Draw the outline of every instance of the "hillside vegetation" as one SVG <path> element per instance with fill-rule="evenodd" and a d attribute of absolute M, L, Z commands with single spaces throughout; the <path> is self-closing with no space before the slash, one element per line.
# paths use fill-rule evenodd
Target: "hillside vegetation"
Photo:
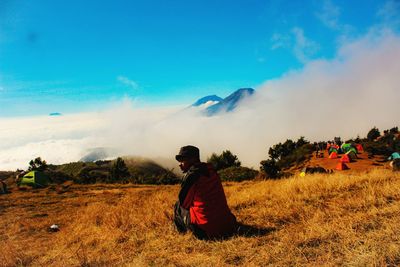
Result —
<path fill-rule="evenodd" d="M 119 158 L 112 160 L 99 160 L 95 162 L 74 162 L 58 165 L 47 165 L 47 163 L 40 158 L 36 158 L 34 161 L 39 163 L 32 168 L 32 163 L 30 169 L 44 171 L 49 178 L 51 183 L 55 184 L 59 184 L 69 180 L 81 184 L 108 183 L 123 183 L 146 184 L 175 184 L 179 182 L 178 177 L 170 170 L 164 168 L 152 160 L 136 157 L 131 157 Z M 45 167 L 43 168 L 42 163 L 44 162 Z"/>
<path fill-rule="evenodd" d="M 313 266 L 328 265 L 369 266 L 400 265 L 400 223 L 400 174 L 386 169 L 382 169 L 358 174 L 351 174 L 344 172 L 327 175 L 310 175 L 278 180 L 252 181 L 237 183 L 231 182 L 224 185 L 229 205 L 239 221 L 244 224 L 236 236 L 226 240 L 202 241 L 195 239 L 191 234 L 179 235 L 171 225 L 172 207 L 180 186 L 87 185 L 75 185 L 58 192 L 50 188 L 23 192 L 15 191 L 8 195 L 0 195 L 0 266 L 216 266 L 263 266 L 267 265 L 282 266 L 305 265 Z M 60 224 L 60 232 L 48 233 L 47 228 L 54 223 Z"/>

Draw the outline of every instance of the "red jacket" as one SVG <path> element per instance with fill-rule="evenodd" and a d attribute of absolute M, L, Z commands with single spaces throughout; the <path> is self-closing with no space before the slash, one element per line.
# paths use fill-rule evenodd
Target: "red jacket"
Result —
<path fill-rule="evenodd" d="M 191 223 L 196 225 L 206 233 L 209 238 L 219 237 L 231 234 L 236 230 L 236 219 L 228 207 L 224 191 L 219 177 L 210 164 L 207 164 L 206 167 L 208 171 L 208 174 L 202 172 L 196 182 L 192 185 L 187 194 L 182 206 L 190 211 L 190 215 Z"/>

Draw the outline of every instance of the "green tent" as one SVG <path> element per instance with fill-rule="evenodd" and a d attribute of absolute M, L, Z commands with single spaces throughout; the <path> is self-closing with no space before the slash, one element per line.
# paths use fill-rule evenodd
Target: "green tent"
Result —
<path fill-rule="evenodd" d="M 351 146 L 346 153 L 352 152 L 356 154 L 358 153 L 357 149 L 355 147 Z"/>
<path fill-rule="evenodd" d="M 353 150 L 351 150 L 346 153 L 350 159 L 350 161 L 356 161 L 357 157 L 356 152 Z"/>
<path fill-rule="evenodd" d="M 20 181 L 18 181 L 18 186 L 24 185 L 28 185 L 36 188 L 39 187 L 44 187 L 48 185 L 49 180 L 47 176 L 42 172 L 38 171 L 30 171 L 22 177 Z"/>
<path fill-rule="evenodd" d="M 344 153 L 350 152 L 349 151 L 352 147 L 353 146 L 349 143 L 345 143 L 343 144 L 342 144 L 341 148 L 343 152 Z"/>
<path fill-rule="evenodd" d="M 338 149 L 334 148 L 335 147 L 330 147 L 328 153 L 329 155 L 334 152 L 338 154 Z"/>

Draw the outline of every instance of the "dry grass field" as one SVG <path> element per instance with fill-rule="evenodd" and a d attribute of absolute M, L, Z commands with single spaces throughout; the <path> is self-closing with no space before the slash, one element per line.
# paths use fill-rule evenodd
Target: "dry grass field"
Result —
<path fill-rule="evenodd" d="M 169 219 L 179 186 L 90 185 L 73 185 L 35 190 L 20 191 L 13 189 L 11 194 L 0 196 L 0 266 L 269 266 L 335 266 L 339 265 L 354 266 L 375 266 L 400 265 L 400 174 L 384 169 L 373 169 L 363 173 L 339 172 L 329 175 L 310 175 L 279 180 L 257 181 L 224 184 L 229 204 L 239 221 L 245 225 L 237 235 L 227 240 L 203 241 L 197 240 L 190 234 L 180 235 L 175 232 Z M 59 224 L 60 232 L 49 232 L 48 227 L 53 224 Z"/>

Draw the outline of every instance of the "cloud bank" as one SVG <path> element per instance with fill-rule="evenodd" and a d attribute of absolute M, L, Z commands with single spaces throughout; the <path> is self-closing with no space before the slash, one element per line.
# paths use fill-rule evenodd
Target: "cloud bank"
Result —
<path fill-rule="evenodd" d="M 0 119 L 0 170 L 20 168 L 26 168 L 28 161 L 35 157 L 40 156 L 49 162 L 56 164 L 78 160 L 95 147 L 115 148 L 115 155 L 135 155 L 153 158 L 165 158 L 172 159 L 181 146 L 192 143 L 201 149 L 201 156 L 204 161 L 213 152 L 219 153 L 227 149 L 238 155 L 243 165 L 258 168 L 260 161 L 267 158 L 269 147 L 288 138 L 296 139 L 304 135 L 309 141 L 328 140 L 336 136 L 347 138 L 366 135 L 369 129 L 376 126 L 382 130 L 400 125 L 398 102 L 400 98 L 400 38 L 389 31 L 380 31 L 378 35 L 372 32 L 360 39 L 342 46 L 333 60 L 316 60 L 307 62 L 303 69 L 290 72 L 278 79 L 267 81 L 256 89 L 256 93 L 234 112 L 212 117 L 201 116 L 194 110 L 187 109 L 183 112 L 184 106 L 137 109 L 132 101 L 128 99 L 103 112 L 71 115 L 55 117 L 40 117 L 17 119 Z"/>

